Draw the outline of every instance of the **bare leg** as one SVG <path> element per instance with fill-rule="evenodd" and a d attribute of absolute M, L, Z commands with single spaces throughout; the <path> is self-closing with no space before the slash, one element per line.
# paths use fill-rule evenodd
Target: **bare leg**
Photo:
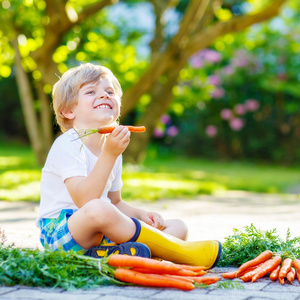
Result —
<path fill-rule="evenodd" d="M 164 232 L 174 236 L 178 238 L 183 240 L 187 240 L 188 234 L 188 230 L 186 225 L 185 224 L 185 223 L 178 219 L 170 219 L 165 221 L 166 228 L 162 231 Z"/>
<path fill-rule="evenodd" d="M 75 241 L 82 247 L 86 249 L 99 245 L 104 235 L 114 242 L 119 243 L 127 242 L 132 238 L 136 231 L 136 226 L 132 220 L 121 212 L 112 204 L 106 201 L 98 199 L 90 201 L 86 204 L 69 218 L 68 223 L 69 230 L 71 233 Z"/>

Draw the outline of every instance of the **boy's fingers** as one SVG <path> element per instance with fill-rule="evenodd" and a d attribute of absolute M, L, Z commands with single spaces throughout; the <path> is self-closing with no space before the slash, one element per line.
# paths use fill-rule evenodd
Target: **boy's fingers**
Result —
<path fill-rule="evenodd" d="M 120 133 L 124 127 L 120 125 L 121 126 L 118 126 L 114 129 L 112 133 L 115 133 L 116 135 L 120 134 Z"/>
<path fill-rule="evenodd" d="M 128 141 L 130 139 L 131 133 L 128 129 L 129 128 L 125 128 L 124 126 L 124 128 L 120 133 L 122 139 L 126 141 Z"/>

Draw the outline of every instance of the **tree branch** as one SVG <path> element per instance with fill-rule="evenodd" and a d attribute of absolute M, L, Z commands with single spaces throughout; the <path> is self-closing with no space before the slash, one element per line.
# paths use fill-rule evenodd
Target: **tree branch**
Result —
<path fill-rule="evenodd" d="M 89 17 L 95 14 L 105 7 L 118 2 L 118 0 L 104 0 L 96 3 L 85 8 L 78 16 L 77 20 L 75 21 L 70 20 L 66 12 L 65 7 L 65 1 L 55 1 L 47 0 L 47 14 L 50 20 L 49 24 L 45 26 L 45 39 L 43 45 L 33 53 L 32 52 L 32 57 L 37 61 L 42 60 L 44 55 L 52 55 L 55 50 L 59 45 L 64 35 L 74 26 L 79 24 L 85 20 Z"/>
<path fill-rule="evenodd" d="M 219 22 L 202 31 L 192 37 L 186 46 L 186 50 L 189 56 L 202 49 L 210 45 L 217 37 L 230 33 L 240 31 L 247 28 L 252 25 L 258 23 L 268 20 L 274 17 L 279 14 L 280 10 L 283 5 L 288 0 L 273 0 L 266 8 L 259 12 L 251 15 L 240 16 L 236 17 L 224 22 Z"/>
<path fill-rule="evenodd" d="M 161 49 L 164 42 L 164 38 L 163 33 L 164 30 L 163 15 L 167 7 L 166 3 L 164 1 L 156 0 L 150 0 L 154 8 L 155 18 L 155 34 L 151 42 L 150 43 L 151 53 L 152 57 L 153 57 L 159 54 L 160 50 Z"/>
<path fill-rule="evenodd" d="M 163 20 L 163 16 L 166 10 L 171 7 L 176 7 L 179 1 L 180 0 L 150 0 L 154 8 L 155 16 L 156 16 L 155 25 L 155 35 L 153 39 L 150 43 L 151 51 L 152 58 L 159 54 L 165 42 L 164 33 L 163 33 L 165 25 Z"/>
<path fill-rule="evenodd" d="M 120 1 L 118 0 L 102 0 L 101 2 L 97 2 L 94 4 L 85 8 L 78 16 L 78 19 L 76 23 L 77 24 L 81 23 L 83 21 L 89 17 L 93 15 L 101 10 L 107 6 L 118 3 Z"/>
<path fill-rule="evenodd" d="M 201 20 L 205 14 L 205 13 L 215 0 L 202 0 L 200 4 L 199 5 L 199 0 L 191 0 L 188 6 L 180 25 L 180 28 L 177 34 L 175 35 L 170 44 L 172 48 L 173 47 L 185 48 L 189 38 L 193 33 L 197 27 L 197 25 Z"/>

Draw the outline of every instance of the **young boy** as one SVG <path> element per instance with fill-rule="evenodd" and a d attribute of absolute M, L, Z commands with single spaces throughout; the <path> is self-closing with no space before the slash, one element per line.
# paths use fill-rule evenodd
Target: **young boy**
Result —
<path fill-rule="evenodd" d="M 221 244 L 217 241 L 187 242 L 187 228 L 181 220 L 164 220 L 160 214 L 143 210 L 130 205 L 121 199 L 121 186 L 122 154 L 130 142 L 130 133 L 126 127 L 118 126 L 110 135 L 92 134 L 83 141 L 78 136 L 78 131 L 85 129 L 92 129 L 115 124 L 119 118 L 122 92 L 118 81 L 109 69 L 88 63 L 67 71 L 53 87 L 53 105 L 57 121 L 63 133 L 54 143 L 49 153 L 44 167 L 42 171 L 40 213 L 37 223 L 41 230 L 41 242 L 44 247 L 54 250 L 61 248 L 67 251 L 71 250 L 93 256 L 100 257 L 105 254 L 118 253 L 150 257 L 149 247 L 153 255 L 176 262 L 198 265 L 203 265 L 209 268 L 216 264 L 221 254 Z"/>

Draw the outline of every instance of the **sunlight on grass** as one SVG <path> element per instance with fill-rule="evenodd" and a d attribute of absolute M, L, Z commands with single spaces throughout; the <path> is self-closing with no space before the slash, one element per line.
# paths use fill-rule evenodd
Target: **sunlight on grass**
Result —
<path fill-rule="evenodd" d="M 1 168 L 5 168 L 15 166 L 21 165 L 20 164 L 22 160 L 20 157 L 15 156 L 7 157 L 2 157 L 4 156 L 0 157 L 0 164 Z"/>
<path fill-rule="evenodd" d="M 124 179 L 124 186 L 122 190 L 122 194 L 124 198 L 135 199 L 156 200 L 160 198 L 176 198 L 183 197 L 187 198 L 192 197 L 198 194 L 212 194 L 217 191 L 221 191 L 226 189 L 225 186 L 219 184 L 214 182 L 208 182 L 202 181 L 200 182 L 188 180 L 174 180 L 171 175 L 170 178 L 160 179 L 162 178 L 153 178 L 149 179 L 145 178 L 138 178 Z M 132 173 L 130 177 L 135 177 Z"/>
<path fill-rule="evenodd" d="M 40 180 L 41 175 L 41 171 L 37 170 L 18 170 L 16 171 L 8 171 L 1 174 L 0 177 L 1 186 L 7 188 L 14 187 L 17 185 L 25 184 L 29 182 L 39 182 Z"/>
<path fill-rule="evenodd" d="M 40 196 L 40 182 L 38 181 L 34 181 L 36 182 L 31 182 L 24 184 L 15 185 L 15 187 L 11 189 L 5 188 L 7 189 L 4 189 L 0 188 L 0 190 L 1 200 L 14 201 L 19 200 L 17 201 L 26 200 L 35 201 L 39 200 Z"/>
<path fill-rule="evenodd" d="M 257 165 L 244 162 L 221 162 L 179 157 L 148 158 L 143 165 L 138 165 L 124 164 L 122 177 L 123 181 L 122 196 L 124 200 L 143 200 L 153 201 L 159 199 L 194 198 L 198 195 L 205 194 L 209 195 L 228 190 L 237 190 L 267 193 L 285 193 L 290 186 L 297 186 L 300 181 L 300 166 L 288 167 L 268 165 Z M 36 164 L 34 156 L 30 148 L 16 145 L 5 145 L 5 147 L 0 146 L 0 200 L 14 201 L 19 200 L 26 200 L 39 201 L 40 195 L 40 187 L 41 167 Z"/>
<path fill-rule="evenodd" d="M 3 172 L 2 175 L 0 172 L 0 197 L 2 200 L 13 201 L 16 199 L 21 200 L 39 200 L 40 194 L 40 184 L 41 170 L 30 170 L 16 170 Z"/>

